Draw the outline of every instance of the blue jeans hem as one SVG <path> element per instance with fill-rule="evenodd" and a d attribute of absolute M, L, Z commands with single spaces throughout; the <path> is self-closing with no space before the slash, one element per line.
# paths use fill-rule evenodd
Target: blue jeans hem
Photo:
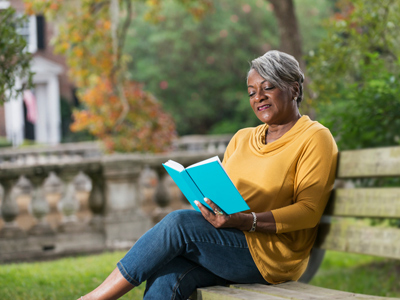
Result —
<path fill-rule="evenodd" d="M 139 286 L 141 284 L 135 280 L 130 276 L 121 262 L 119 261 L 117 264 L 117 266 L 121 274 L 129 283 L 135 287 Z"/>
<path fill-rule="evenodd" d="M 200 266 L 193 266 L 195 267 L 191 268 L 188 270 L 178 278 L 178 280 L 175 285 L 173 289 L 173 294 L 171 298 L 171 300 L 174 300 L 176 298 L 176 294 L 179 287 L 184 277 L 189 273 L 195 269 L 199 267 Z"/>

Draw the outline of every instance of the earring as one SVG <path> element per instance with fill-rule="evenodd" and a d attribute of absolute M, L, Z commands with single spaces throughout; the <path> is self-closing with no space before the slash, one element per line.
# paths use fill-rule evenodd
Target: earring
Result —
<path fill-rule="evenodd" d="M 294 97 L 293 100 L 296 101 L 297 101 L 297 97 Z"/>

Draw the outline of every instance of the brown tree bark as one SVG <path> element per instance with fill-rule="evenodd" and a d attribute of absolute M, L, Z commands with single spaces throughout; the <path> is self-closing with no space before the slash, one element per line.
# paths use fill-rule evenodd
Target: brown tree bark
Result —
<path fill-rule="evenodd" d="M 272 4 L 274 8 L 273 10 L 278 23 L 279 30 L 280 36 L 280 50 L 284 52 L 288 53 L 294 56 L 299 62 L 303 71 L 305 66 L 302 56 L 303 56 L 302 49 L 302 40 L 297 19 L 294 5 L 293 0 L 267 0 Z"/>
<path fill-rule="evenodd" d="M 304 59 L 303 61 L 302 42 L 302 38 L 300 33 L 299 26 L 295 12 L 295 8 L 293 0 L 266 0 L 273 5 L 273 10 L 278 23 L 280 38 L 280 45 L 279 49 L 294 56 L 298 61 L 303 72 L 307 71 Z M 312 92 L 309 88 L 309 79 L 306 73 L 303 89 L 304 97 L 309 99 L 302 102 L 301 107 L 302 113 L 309 115 L 311 119 L 315 119 L 315 111 L 311 104 Z"/>

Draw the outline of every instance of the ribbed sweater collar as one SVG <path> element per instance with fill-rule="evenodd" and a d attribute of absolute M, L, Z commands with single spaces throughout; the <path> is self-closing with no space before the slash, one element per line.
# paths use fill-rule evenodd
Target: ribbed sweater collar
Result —
<path fill-rule="evenodd" d="M 267 132 L 268 126 L 267 124 L 260 125 L 254 128 L 251 134 L 249 142 L 250 149 L 256 154 L 259 155 L 271 154 L 277 150 L 278 150 L 290 143 L 294 141 L 301 133 L 305 131 L 310 127 L 316 122 L 310 120 L 309 116 L 303 115 L 296 123 L 292 128 L 281 137 L 275 141 L 267 144 L 267 145 L 264 144 L 266 132 Z"/>

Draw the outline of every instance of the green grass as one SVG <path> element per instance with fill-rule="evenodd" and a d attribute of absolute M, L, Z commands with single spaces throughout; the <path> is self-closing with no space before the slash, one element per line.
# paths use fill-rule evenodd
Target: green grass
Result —
<path fill-rule="evenodd" d="M 399 282 L 400 274 L 400 261 L 378 258 L 371 256 L 327 251 L 323 262 L 319 270 L 316 275 L 309 284 L 339 290 L 370 295 L 393 297 L 400 297 L 400 286 Z"/>
<path fill-rule="evenodd" d="M 16 300 L 23 299 L 38 300 L 63 299 L 74 300 L 98 286 L 115 267 L 118 260 L 123 256 L 125 252 L 116 252 L 95 255 L 61 259 L 55 261 L 45 262 L 12 264 L 8 265 L 0 265 L 0 300 Z M 400 276 L 400 261 L 386 260 L 367 256 L 333 252 L 327 252 L 323 263 L 319 271 L 312 281 L 313 285 L 359 293 L 383 296 L 400 297 L 400 286 L 397 281 Z M 144 285 L 134 289 L 120 299 L 127 300 L 137 300 L 142 299 Z"/>
<path fill-rule="evenodd" d="M 77 299 L 98 286 L 116 266 L 119 259 L 122 258 L 125 252 L 115 252 L 96 255 L 60 259 L 55 261 L 13 264 L 0 266 L 0 300 L 20 300 L 24 299 L 37 300 L 61 300 L 65 299 L 72 300 Z M 133 300 L 142 299 L 142 295 L 145 287 L 142 285 L 134 289 L 122 298 L 124 300 Z"/>

